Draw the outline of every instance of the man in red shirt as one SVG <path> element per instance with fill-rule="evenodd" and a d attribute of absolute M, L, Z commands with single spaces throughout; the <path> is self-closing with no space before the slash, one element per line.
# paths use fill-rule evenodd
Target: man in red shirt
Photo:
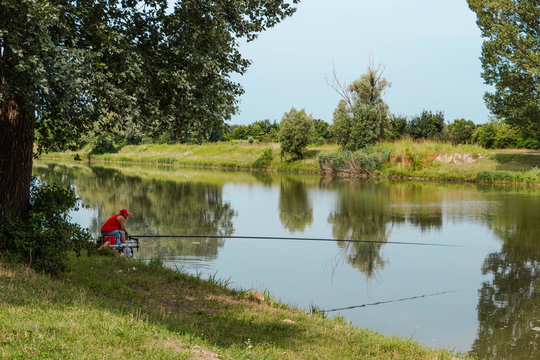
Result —
<path fill-rule="evenodd" d="M 120 239 L 121 243 L 125 242 L 128 235 L 127 231 L 125 227 L 125 221 L 127 217 L 132 214 L 126 209 L 121 209 L 118 215 L 114 215 L 108 219 L 102 227 L 101 232 L 103 236 L 114 236 L 118 239 Z"/>

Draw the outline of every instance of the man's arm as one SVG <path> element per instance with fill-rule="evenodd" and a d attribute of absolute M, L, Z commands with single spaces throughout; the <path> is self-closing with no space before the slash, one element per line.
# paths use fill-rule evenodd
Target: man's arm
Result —
<path fill-rule="evenodd" d="M 122 216 L 120 214 L 117 218 L 118 221 L 120 225 L 120 230 L 125 231 L 127 236 L 127 231 L 125 227 L 125 218 Z"/>

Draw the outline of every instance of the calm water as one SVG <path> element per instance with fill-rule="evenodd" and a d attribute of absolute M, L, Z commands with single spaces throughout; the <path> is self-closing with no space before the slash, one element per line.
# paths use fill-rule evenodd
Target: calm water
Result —
<path fill-rule="evenodd" d="M 387 334 L 416 339 L 426 345 L 500 359 L 540 359 L 540 190 L 422 183 L 400 183 L 327 180 L 317 176 L 298 176 L 148 167 L 65 166 L 38 162 L 33 171 L 43 182 L 73 185 L 86 207 L 72 214 L 73 219 L 97 235 L 104 220 L 126 206 L 133 214 L 126 223 L 132 235 L 238 235 L 370 240 L 378 243 L 240 239 L 144 239 L 137 257 L 144 259 L 159 257 L 169 266 L 191 273 L 228 279 L 234 287 L 267 291 L 282 301 L 306 309 L 314 306 L 334 317 L 338 313 L 356 325 Z M 399 242 L 430 243 L 444 246 L 406 245 Z"/>

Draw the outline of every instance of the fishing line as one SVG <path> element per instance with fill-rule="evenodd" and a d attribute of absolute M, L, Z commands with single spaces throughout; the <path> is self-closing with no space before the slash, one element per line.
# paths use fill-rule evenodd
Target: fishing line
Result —
<path fill-rule="evenodd" d="M 399 302 L 411 300 L 428 297 L 442 295 L 456 292 L 458 290 L 454 290 L 450 291 L 445 291 L 431 294 L 427 294 L 416 296 L 403 298 L 399 299 L 384 301 L 380 301 L 378 302 L 365 304 L 346 307 L 332 309 L 326 310 L 318 310 L 321 312 L 330 312 L 346 310 L 371 306 L 396 302 Z"/>
<path fill-rule="evenodd" d="M 459 245 L 452 244 L 430 243 L 407 242 L 395 241 L 375 241 L 365 240 L 343 239 L 315 238 L 290 237 L 258 236 L 225 235 L 224 235 L 133 235 L 134 238 L 205 238 L 228 239 L 246 239 L 269 240 L 281 240 L 298 241 L 341 242 L 357 243 L 380 244 L 412 245 L 421 246 L 453 247 L 462 247 Z"/>

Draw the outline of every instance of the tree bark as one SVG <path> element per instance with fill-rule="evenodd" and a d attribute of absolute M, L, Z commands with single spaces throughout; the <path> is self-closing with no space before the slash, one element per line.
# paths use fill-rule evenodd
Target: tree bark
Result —
<path fill-rule="evenodd" d="M 13 211 L 15 215 L 23 219 L 27 218 L 29 207 L 29 192 L 32 170 L 34 131 L 35 116 L 33 111 L 25 109 L 21 106 L 22 102 L 16 98 L 9 97 L 3 99 L 0 103 L 0 207 L 6 206 Z M 1 87 L 7 85 L 4 76 L 0 80 Z"/>

